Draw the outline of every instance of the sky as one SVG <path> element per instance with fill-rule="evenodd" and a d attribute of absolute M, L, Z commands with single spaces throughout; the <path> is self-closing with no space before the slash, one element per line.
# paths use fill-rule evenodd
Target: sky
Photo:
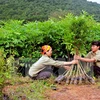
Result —
<path fill-rule="evenodd" d="M 100 4 L 100 0 L 86 0 L 89 1 L 96 2 Z"/>

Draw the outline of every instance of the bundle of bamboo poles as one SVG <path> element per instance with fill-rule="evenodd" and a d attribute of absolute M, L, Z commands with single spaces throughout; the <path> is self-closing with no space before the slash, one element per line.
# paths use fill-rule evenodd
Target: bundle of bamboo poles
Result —
<path fill-rule="evenodd" d="M 56 83 L 62 83 L 60 82 L 65 81 L 67 85 L 68 84 L 80 84 L 89 82 L 90 83 L 95 84 L 95 80 L 87 74 L 84 68 L 81 63 L 80 61 L 78 64 L 72 65 L 70 70 L 69 71 L 65 71 L 63 74 L 58 76 L 55 80 Z"/>

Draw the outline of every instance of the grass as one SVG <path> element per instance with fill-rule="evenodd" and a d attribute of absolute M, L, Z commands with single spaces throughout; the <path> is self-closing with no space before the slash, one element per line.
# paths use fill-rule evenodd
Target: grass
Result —
<path fill-rule="evenodd" d="M 11 100 L 24 100 L 25 97 L 25 100 L 46 100 L 45 93 L 46 90 L 49 90 L 52 85 L 54 85 L 53 81 L 54 79 L 54 77 L 49 78 L 51 79 L 43 80 L 32 80 L 28 77 L 21 77 L 15 76 L 17 77 L 13 77 L 11 80 L 7 80 L 6 83 L 6 85 L 4 89 L 3 88 L 3 93 L 7 95 Z"/>

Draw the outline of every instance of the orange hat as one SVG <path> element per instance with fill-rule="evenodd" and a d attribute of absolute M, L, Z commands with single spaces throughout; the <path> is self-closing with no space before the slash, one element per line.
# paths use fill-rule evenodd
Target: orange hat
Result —
<path fill-rule="evenodd" d="M 48 51 L 49 51 L 51 47 L 49 45 L 46 45 L 42 46 L 41 50 L 43 51 L 40 53 L 44 54 Z"/>

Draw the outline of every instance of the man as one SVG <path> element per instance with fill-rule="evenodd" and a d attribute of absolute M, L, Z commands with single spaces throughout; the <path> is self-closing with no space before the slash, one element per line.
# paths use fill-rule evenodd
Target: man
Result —
<path fill-rule="evenodd" d="M 77 60 L 73 60 L 69 62 L 61 61 L 53 60 L 51 57 L 52 53 L 52 49 L 51 46 L 47 45 L 43 45 L 45 46 L 42 46 L 41 50 L 43 51 L 41 51 L 42 55 L 41 58 L 32 65 L 29 70 L 29 76 L 33 79 L 45 79 L 50 77 L 51 75 L 50 71 L 44 69 L 51 67 L 49 66 L 62 67 L 63 67 L 68 70 L 69 68 L 69 66 L 67 65 L 76 64 L 79 62 Z"/>
<path fill-rule="evenodd" d="M 85 58 L 80 57 L 79 55 L 75 55 L 74 58 L 79 60 L 87 62 L 91 62 L 93 67 L 94 75 L 97 79 L 99 75 L 100 77 L 100 41 L 93 41 L 91 44 L 91 50 L 87 55 Z"/>

